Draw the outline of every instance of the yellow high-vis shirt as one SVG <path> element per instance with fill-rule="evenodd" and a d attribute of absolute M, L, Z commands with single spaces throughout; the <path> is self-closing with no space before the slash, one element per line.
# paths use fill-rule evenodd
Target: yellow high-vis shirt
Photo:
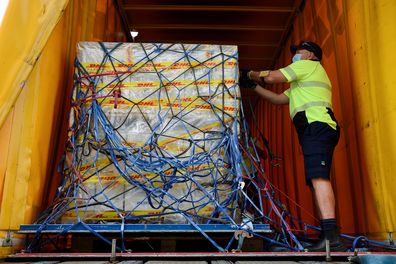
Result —
<path fill-rule="evenodd" d="M 319 61 L 304 60 L 300 60 L 280 69 L 282 73 L 291 84 L 289 89 L 283 92 L 285 95 L 289 97 L 289 105 L 290 115 L 292 120 L 296 114 L 301 111 L 305 111 L 306 116 L 309 124 L 316 121 L 327 123 L 334 129 L 336 129 L 337 125 L 336 121 L 332 119 L 328 112 L 327 108 L 332 109 L 332 100 L 331 83 L 324 68 Z"/>

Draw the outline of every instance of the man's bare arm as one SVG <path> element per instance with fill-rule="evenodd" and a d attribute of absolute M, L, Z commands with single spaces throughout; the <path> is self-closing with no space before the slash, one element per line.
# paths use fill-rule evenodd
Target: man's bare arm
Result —
<path fill-rule="evenodd" d="M 258 85 L 257 85 L 254 90 L 256 92 L 262 97 L 266 100 L 274 104 L 280 105 L 283 104 L 287 104 L 289 103 L 289 99 L 284 93 L 278 94 L 269 90 L 266 89 Z"/>

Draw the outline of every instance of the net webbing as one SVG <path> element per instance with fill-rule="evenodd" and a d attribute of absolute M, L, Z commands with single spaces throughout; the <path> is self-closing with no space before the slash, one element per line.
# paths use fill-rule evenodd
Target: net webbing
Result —
<path fill-rule="evenodd" d="M 228 250 L 232 241 L 224 248 L 199 228 L 198 224 L 208 224 L 215 223 L 231 225 L 260 237 L 273 244 L 295 250 L 302 250 L 303 246 L 293 233 L 289 223 L 298 221 L 289 215 L 280 201 L 275 196 L 275 190 L 266 177 L 243 114 L 238 83 L 237 49 L 233 46 L 188 45 L 174 44 L 100 43 L 83 42 L 79 44 L 79 53 L 75 63 L 75 76 L 69 132 L 62 171 L 63 179 L 54 202 L 37 221 L 43 228 L 50 223 L 71 223 L 89 229 L 88 223 L 184 223 L 191 224 L 220 251 Z M 255 233 L 250 223 L 269 223 L 275 231 L 274 235 L 265 236 Z M 94 231 L 90 231 L 109 243 L 107 239 Z M 125 250 L 123 243 L 120 250 Z M 122 240 L 124 235 L 120 229 Z M 33 243 L 29 247 L 38 246 Z"/>

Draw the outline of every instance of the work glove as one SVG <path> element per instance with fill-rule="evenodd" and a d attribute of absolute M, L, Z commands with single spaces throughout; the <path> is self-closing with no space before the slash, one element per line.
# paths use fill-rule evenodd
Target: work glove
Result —
<path fill-rule="evenodd" d="M 256 83 L 252 80 L 249 78 L 248 74 L 250 71 L 251 70 L 244 69 L 240 69 L 239 76 L 239 84 L 242 88 L 246 88 L 253 89 L 256 87 Z"/>

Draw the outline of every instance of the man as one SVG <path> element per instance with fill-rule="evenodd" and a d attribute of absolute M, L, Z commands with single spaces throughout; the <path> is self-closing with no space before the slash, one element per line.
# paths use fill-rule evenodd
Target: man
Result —
<path fill-rule="evenodd" d="M 322 58 L 322 50 L 315 42 L 305 41 L 290 47 L 293 57 L 293 63 L 284 68 L 278 70 L 257 72 L 255 71 L 241 70 L 240 77 L 240 86 L 252 89 L 267 101 L 276 104 L 289 104 L 290 115 L 295 126 L 304 156 L 306 182 L 313 192 L 321 223 L 322 231 L 321 241 L 307 249 L 310 251 L 325 251 L 325 241 L 329 239 L 331 251 L 346 251 L 340 240 L 335 215 L 335 199 L 330 179 L 330 171 L 333 153 L 340 136 L 339 127 L 332 110 L 331 95 L 331 83 L 325 71 L 320 62 Z M 291 83 L 290 88 L 280 94 L 275 93 L 264 88 L 265 84 L 282 83 L 285 82 Z"/>

